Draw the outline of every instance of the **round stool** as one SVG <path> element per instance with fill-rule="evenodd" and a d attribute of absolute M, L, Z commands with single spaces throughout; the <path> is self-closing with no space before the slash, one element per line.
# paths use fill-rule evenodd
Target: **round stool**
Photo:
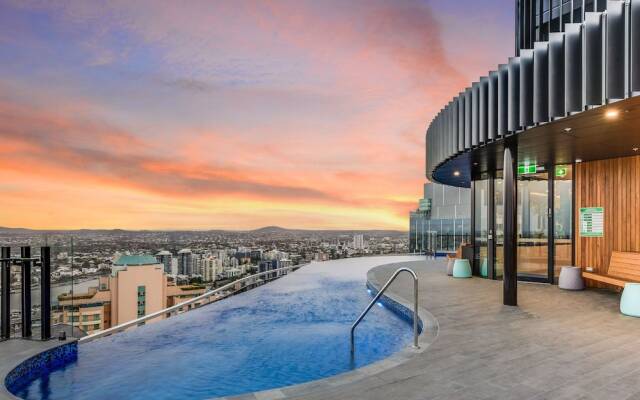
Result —
<path fill-rule="evenodd" d="M 454 263 L 452 276 L 455 278 L 472 278 L 472 273 L 469 261 L 466 259 L 456 259 Z"/>
<path fill-rule="evenodd" d="M 446 271 L 448 276 L 452 276 L 453 274 L 453 269 L 456 258 L 448 258 L 447 267 Z"/>
<path fill-rule="evenodd" d="M 626 315 L 636 317 L 640 317 L 640 283 L 626 283 L 621 297 L 620 304 L 620 312 Z"/>
<path fill-rule="evenodd" d="M 571 290 L 583 290 L 585 286 L 584 285 L 584 281 L 581 275 L 582 271 L 581 267 L 571 266 L 563 266 L 559 276 L 558 285 L 560 289 Z"/>
<path fill-rule="evenodd" d="M 488 277 L 488 265 L 487 258 L 483 258 L 481 265 L 480 271 L 480 275 L 483 277 Z"/>

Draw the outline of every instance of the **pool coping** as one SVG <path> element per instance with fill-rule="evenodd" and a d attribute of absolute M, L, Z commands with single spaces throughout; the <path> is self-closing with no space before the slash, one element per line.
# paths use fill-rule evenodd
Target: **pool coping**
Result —
<path fill-rule="evenodd" d="M 332 389 L 346 384 L 350 384 L 398 366 L 426 350 L 437 339 L 439 332 L 438 320 L 427 310 L 419 306 L 418 311 L 419 322 L 421 329 L 418 339 L 419 349 L 408 346 L 383 359 L 356 369 L 325 378 L 283 387 L 231 396 L 211 398 L 218 400 L 244 399 L 265 400 L 285 399 Z M 13 349 L 12 356 L 17 357 L 9 364 L 0 364 L 0 378 L 2 382 L 0 386 L 0 400 L 21 400 L 8 390 L 8 379 L 20 379 L 30 372 L 28 371 L 13 377 L 10 375 L 23 366 L 26 367 L 30 362 L 36 364 L 51 363 L 49 357 L 57 352 L 61 352 L 66 357 L 69 349 L 63 349 L 66 345 L 77 353 L 77 339 L 70 339 L 64 342 L 53 340 L 38 342 L 16 339 L 3 343 L 5 346 L 10 343 L 17 349 Z M 403 298 L 390 292 L 385 292 L 379 300 L 390 310 L 406 320 L 408 314 L 412 314 L 413 305 Z M 379 290 L 382 285 L 375 276 L 374 270 L 393 264 L 399 267 L 406 262 L 381 264 L 373 267 L 367 272 L 366 287 L 374 291 Z"/>
<path fill-rule="evenodd" d="M 383 359 L 356 369 L 325 378 L 288 386 L 239 395 L 213 398 L 208 400 L 275 400 L 293 398 L 334 389 L 340 386 L 353 383 L 399 366 L 427 350 L 430 345 L 439 337 L 439 324 L 435 316 L 423 307 L 418 306 L 418 314 L 422 328 L 418 338 L 419 349 L 408 346 Z M 390 292 L 385 292 L 381 297 L 382 302 L 393 312 L 397 314 L 401 311 L 388 306 L 390 301 L 401 306 L 407 311 L 411 313 L 414 305 L 402 297 Z M 374 270 L 391 265 L 397 265 L 399 269 L 404 263 L 413 263 L 410 261 L 397 263 L 388 263 L 375 266 L 367 272 L 366 288 L 371 286 L 378 291 L 383 285 L 375 276 Z M 399 316 L 404 319 L 403 315 Z"/>

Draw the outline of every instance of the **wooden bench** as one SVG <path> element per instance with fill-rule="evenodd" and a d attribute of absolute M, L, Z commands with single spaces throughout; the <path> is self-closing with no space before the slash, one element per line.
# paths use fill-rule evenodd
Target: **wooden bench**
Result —
<path fill-rule="evenodd" d="M 640 282 L 640 253 L 613 251 L 611 255 L 609 266 L 606 274 L 600 274 L 592 272 L 583 271 L 582 275 L 583 278 L 592 280 L 623 288 L 627 282 Z"/>

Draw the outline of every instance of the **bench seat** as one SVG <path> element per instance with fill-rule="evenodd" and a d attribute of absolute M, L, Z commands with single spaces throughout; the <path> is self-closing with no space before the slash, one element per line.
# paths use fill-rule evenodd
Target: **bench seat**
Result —
<path fill-rule="evenodd" d="M 636 283 L 640 282 L 640 253 L 613 251 L 611 255 L 609 266 L 606 274 L 602 274 L 584 271 L 582 274 L 583 278 L 588 279 L 623 288 L 626 283 Z"/>
<path fill-rule="evenodd" d="M 608 284 L 615 286 L 622 287 L 628 282 L 633 282 L 635 281 L 623 279 L 613 276 L 605 274 L 600 274 L 589 272 L 583 272 L 582 274 L 583 278 Z"/>

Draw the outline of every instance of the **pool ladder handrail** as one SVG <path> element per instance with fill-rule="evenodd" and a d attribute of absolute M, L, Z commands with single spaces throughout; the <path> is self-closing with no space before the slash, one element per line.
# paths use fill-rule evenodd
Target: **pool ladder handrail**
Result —
<path fill-rule="evenodd" d="M 413 322 L 413 332 L 414 336 L 413 345 L 414 348 L 419 348 L 418 341 L 418 277 L 414 271 L 405 267 L 403 267 L 396 270 L 394 273 L 379 291 L 363 312 L 360 315 L 356 321 L 352 324 L 350 334 L 350 344 L 351 354 L 353 357 L 355 350 L 354 337 L 356 328 L 370 310 L 376 303 L 390 285 L 400 273 L 405 272 L 409 273 L 412 276 L 414 284 L 414 299 Z"/>

